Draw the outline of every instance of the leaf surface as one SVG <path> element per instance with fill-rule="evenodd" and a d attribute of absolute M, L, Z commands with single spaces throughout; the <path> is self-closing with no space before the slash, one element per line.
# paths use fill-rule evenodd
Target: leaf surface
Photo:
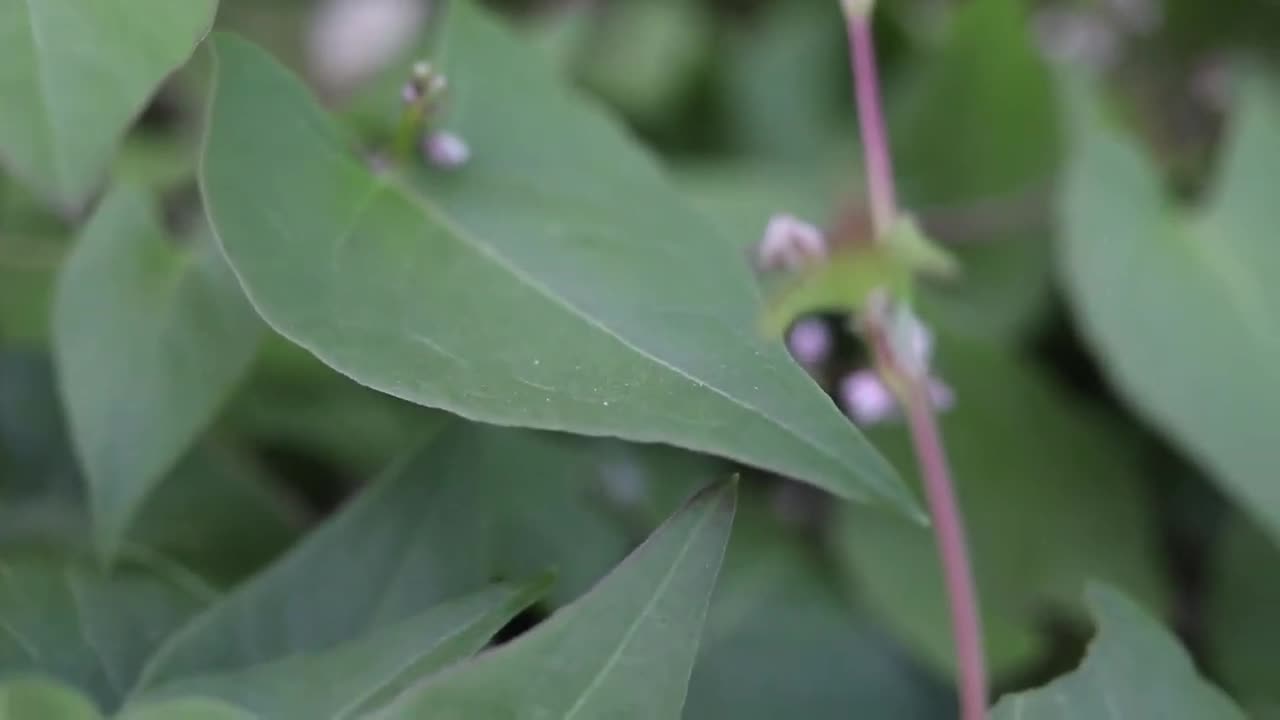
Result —
<path fill-rule="evenodd" d="M 131 122 L 167 75 L 186 61 L 212 22 L 217 0 L 0 0 L 0 47 L 5 48 L 5 60 L 0 66 L 0 149 L 0 161 L 41 194 L 65 208 L 77 208 L 88 198 L 112 161 L 116 147 Z"/>
<path fill-rule="evenodd" d="M 486 422 L 660 442 L 725 456 L 799 478 L 846 497 L 883 500 L 912 513 L 916 507 L 891 470 L 776 342 L 761 338 L 755 322 L 760 303 L 747 264 L 723 242 L 707 242 L 718 230 L 677 196 L 654 164 L 597 111 L 560 85 L 554 71 L 469 2 L 456 2 L 449 8 L 438 58 L 455 89 L 449 123 L 475 151 L 467 167 L 448 176 L 420 169 L 410 190 L 397 180 L 372 175 L 350 152 L 344 135 L 297 81 L 261 51 L 230 35 L 213 39 L 219 67 L 201 173 L 203 192 L 221 244 L 257 309 L 277 330 L 360 382 L 396 396 Z"/>

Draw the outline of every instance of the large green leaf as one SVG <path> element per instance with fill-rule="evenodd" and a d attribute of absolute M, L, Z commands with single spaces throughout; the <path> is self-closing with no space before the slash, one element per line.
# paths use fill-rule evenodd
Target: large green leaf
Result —
<path fill-rule="evenodd" d="M 429 716 L 443 720 L 467 718 L 628 718 L 679 719 L 708 604 L 731 530 L 737 488 L 731 484 L 707 490 L 669 520 L 594 589 L 519 639 L 410 689 L 374 717 L 386 720 Z"/>
<path fill-rule="evenodd" d="M 561 85 L 536 52 L 522 47 L 469 2 L 451 3 L 439 58 L 456 90 L 449 124 L 469 141 L 475 154 L 467 168 L 447 176 L 419 171 L 419 192 L 370 173 L 347 149 L 343 135 L 298 82 L 261 51 L 231 36 L 214 37 L 219 66 L 203 160 L 202 187 L 221 244 L 258 310 L 277 330 L 364 384 L 410 400 L 489 422 L 661 442 L 720 454 L 800 478 L 847 497 L 884 499 L 914 513 L 916 507 L 891 470 L 775 341 L 762 340 L 754 322 L 760 304 L 746 263 L 723 242 L 709 242 L 716 227 L 687 207 L 655 168 L 615 127 Z"/>
<path fill-rule="evenodd" d="M 39 672 L 55 676 L 89 693 L 103 710 L 115 708 L 134 687 L 146 658 L 170 633 L 211 598 L 208 590 L 186 574 L 148 562 L 123 559 L 109 572 L 100 570 L 92 560 L 51 550 L 7 549 L 0 557 L 0 677 Z"/>
<path fill-rule="evenodd" d="M 918 75 L 893 110 L 894 153 L 905 204 L 927 221 L 934 235 L 950 240 L 965 272 L 955 281 L 925 285 L 922 298 L 939 323 L 977 335 L 1020 331 L 1042 311 L 1049 297 L 1050 245 L 1043 204 L 1039 200 L 1053 174 L 1059 154 L 1058 124 L 1047 69 L 1030 36 L 1026 5 L 1022 0 L 976 0 L 956 6 L 941 48 L 921 56 Z"/>
<path fill-rule="evenodd" d="M 392 698 L 405 687 L 480 650 L 507 621 L 537 599 L 548 586 L 550 577 L 516 586 L 499 586 L 464 598 L 441 604 L 405 621 L 377 629 L 350 642 L 318 654 L 295 655 L 273 662 L 221 674 L 180 680 L 147 696 L 143 702 L 158 696 L 220 698 L 271 720 L 352 719 Z"/>
<path fill-rule="evenodd" d="M 101 716 L 90 700 L 65 685 L 41 677 L 27 676 L 12 679 L 0 684 L 0 718 L 7 720 L 100 720 Z"/>
<path fill-rule="evenodd" d="M 1276 684 L 1277 672 L 1276 647 L 1280 647 L 1280 551 L 1271 539 L 1253 524 L 1239 517 L 1233 519 L 1222 537 L 1218 538 L 1208 581 L 1204 620 L 1205 646 L 1209 660 L 1226 688 L 1246 706 L 1255 718 L 1270 720 L 1280 719 L 1280 686 Z"/>
<path fill-rule="evenodd" d="M 1157 536 L 1144 487 L 1138 446 L 1118 423 L 1066 394 L 1034 370 L 1001 352 L 944 340 L 939 347 L 939 370 L 955 390 L 956 404 L 941 420 L 964 514 L 982 608 L 989 663 L 997 676 L 1038 658 L 1047 648 L 1041 625 L 1046 615 L 1079 614 L 1079 588 L 1092 577 L 1108 581 L 1159 607 L 1165 595 Z M 931 531 L 892 518 L 846 505 L 836 522 L 838 551 L 872 609 L 886 618 L 891 628 L 936 666 L 950 671 L 954 662 L 946 595 Z M 912 464 L 911 440 L 904 426 L 876 428 L 871 434 L 892 459 Z"/>
<path fill-rule="evenodd" d="M 218 2 L 209 0 L 0 0 L 0 47 L 4 47 L 4 62 L 0 64 L 0 134 L 0 161 L 38 191 L 64 207 L 77 207 L 88 197 L 108 167 L 121 136 L 163 79 L 186 60 L 210 25 Z"/>
<path fill-rule="evenodd" d="M 1043 688 L 1003 698 L 992 711 L 993 720 L 1129 720 L 1135 718 L 1158 718 L 1165 720 L 1244 720 L 1244 715 L 1223 693 L 1200 677 L 1186 652 L 1171 635 L 1134 603 L 1116 591 L 1100 586 L 1092 586 L 1087 594 L 1087 601 L 1098 625 L 1098 634 L 1081 668 Z"/>
<path fill-rule="evenodd" d="M 54 314 L 55 358 L 76 450 L 85 469 L 98 544 L 107 555 L 115 551 L 143 500 L 212 418 L 224 397 L 245 372 L 253 356 L 261 327 L 225 264 L 211 244 L 192 240 L 192 246 L 180 248 L 164 234 L 145 192 L 122 186 L 105 197 L 61 272 Z"/>
<path fill-rule="evenodd" d="M 1280 212 L 1273 188 L 1280 171 L 1280 99 L 1259 82 L 1246 84 L 1212 201 L 1196 212 L 1176 208 L 1164 194 L 1160 177 L 1131 141 L 1106 123 L 1097 101 L 1082 83 L 1070 82 L 1067 95 L 1075 142 L 1061 207 L 1066 230 L 1061 252 L 1066 283 L 1087 338 L 1101 357 L 1108 376 L 1131 403 L 1210 471 L 1229 493 L 1276 537 L 1280 539 L 1280 483 L 1275 482 L 1275 468 L 1280 466 L 1280 443 L 1275 442 L 1275 429 L 1280 423 L 1280 286 L 1272 280 L 1280 273 L 1280 245 L 1274 240 Z"/>

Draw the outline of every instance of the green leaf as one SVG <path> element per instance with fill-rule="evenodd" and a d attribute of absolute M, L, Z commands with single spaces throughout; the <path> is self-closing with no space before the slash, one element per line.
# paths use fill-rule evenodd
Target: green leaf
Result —
<path fill-rule="evenodd" d="M 1160 177 L 1132 142 L 1106 123 L 1091 90 L 1079 82 L 1066 82 L 1074 145 L 1061 208 L 1066 228 L 1061 250 L 1067 288 L 1088 340 L 1101 357 L 1108 376 L 1132 405 L 1207 469 L 1232 497 L 1280 540 L 1280 483 L 1274 482 L 1280 454 L 1274 431 L 1280 422 L 1280 288 L 1273 280 L 1280 272 L 1280 247 L 1273 239 L 1280 222 L 1280 205 L 1271 189 L 1280 173 L 1280 97 L 1257 81 L 1246 85 L 1211 201 L 1201 210 L 1177 209 L 1164 194 Z"/>
<path fill-rule="evenodd" d="M 260 326 L 222 259 L 207 242 L 179 249 L 165 234 L 145 193 L 123 186 L 110 193 L 95 212 L 61 274 L 54 309 L 55 360 L 75 446 L 86 473 L 97 543 L 106 556 L 114 553 L 141 504 L 211 420 L 225 396 L 246 371 L 256 349 Z"/>
<path fill-rule="evenodd" d="M 965 271 L 955 280 L 921 285 L 921 302 L 940 324 L 980 337 L 1024 330 L 1045 308 L 1050 295 L 1050 231 L 1043 200 L 1061 154 L 1059 128 L 1048 70 L 1032 40 L 1026 3 L 1021 0 L 976 0 L 955 6 L 942 46 L 922 55 L 892 118 L 895 156 L 904 204 L 921 216 L 931 233 L 947 241 Z"/>
<path fill-rule="evenodd" d="M 597 452 L 580 440 L 451 420 L 443 424 L 420 449 L 389 469 L 382 478 L 269 569 L 241 587 L 180 632 L 156 658 L 147 676 L 151 687 L 196 674 L 214 674 L 274 661 L 296 653 L 316 653 L 355 639 L 379 627 L 405 621 L 441 601 L 486 585 L 493 577 L 524 578 L 556 565 L 562 570 L 555 597 L 563 601 L 591 583 L 623 556 L 631 540 L 619 527 L 604 484 L 615 479 L 640 488 L 659 481 L 689 481 L 703 476 L 704 466 L 666 454 Z"/>
<path fill-rule="evenodd" d="M 479 651 L 513 616 L 538 599 L 550 584 L 550 576 L 515 586 L 500 586 L 434 607 L 400 623 L 379 628 L 349 642 L 320 653 L 295 655 L 277 661 L 220 674 L 182 679 L 143 698 L 195 696 L 223 699 L 271 720 L 353 719 L 393 698 L 401 689 Z"/>
<path fill-rule="evenodd" d="M 429 716 L 446 720 L 454 718 L 646 718 L 675 720 L 680 716 L 706 610 L 731 529 L 736 493 L 735 483 L 705 491 L 660 528 L 592 591 L 518 639 L 411 689 L 372 718 L 383 720 Z"/>
<path fill-rule="evenodd" d="M 90 559 L 51 550 L 6 549 L 0 561 L 0 676 L 39 672 L 50 674 L 87 692 L 102 709 L 113 710 L 134 687 L 145 659 L 170 633 L 210 599 L 210 592 L 187 574 L 149 562 L 123 557 L 110 572 L 102 570 Z"/>
<path fill-rule="evenodd" d="M 1164 720 L 1244 720 L 1244 715 L 1224 694 L 1201 678 L 1179 642 L 1133 602 L 1117 592 L 1102 586 L 1091 586 L 1086 598 L 1098 626 L 1098 634 L 1081 668 L 1043 688 L 1003 698 L 992 711 L 992 720 L 1127 720 L 1131 718 L 1160 718 Z"/>
<path fill-rule="evenodd" d="M 875 720 L 925 720 L 947 716 L 953 704 L 952 693 L 916 664 L 863 613 L 851 611 L 832 579 L 825 559 L 801 528 L 785 526 L 773 497 L 750 494 L 745 487 L 734 522 L 733 534 L 709 614 L 701 652 L 693 671 L 684 717 L 693 720 L 775 720 L 789 716 L 809 720 L 836 720 L 850 717 L 851 708 L 875 708 Z"/>
<path fill-rule="evenodd" d="M 0 718 L 19 720 L 100 720 L 101 715 L 89 700 L 74 690 L 55 681 L 39 677 L 22 677 L 9 680 L 0 685 Z"/>
<path fill-rule="evenodd" d="M 127 709 L 115 720 L 269 720 L 267 716 L 259 716 L 220 702 L 203 698 L 186 698 L 175 700 L 170 700 Z"/>
<path fill-rule="evenodd" d="M 157 488 L 142 508 L 127 541 L 152 549 L 190 569 L 218 587 L 228 587 L 267 564 L 295 541 L 306 523 L 295 500 L 274 486 L 278 479 L 269 476 L 252 458 L 238 449 L 205 443 L 188 454 Z"/>
<path fill-rule="evenodd" d="M 384 177 L 375 177 L 347 151 L 342 134 L 295 79 L 258 49 L 227 35 L 213 39 L 219 67 L 204 155 L 201 187 L 224 250 L 258 310 L 277 330 L 360 382 L 397 396 L 486 422 L 662 442 L 718 454 L 797 477 L 846 497 L 883 499 L 911 513 L 918 510 L 891 470 L 776 342 L 759 338 L 755 318 L 759 305 L 747 264 L 723 242 L 710 242 L 716 227 L 687 207 L 652 164 L 610 123 L 559 84 L 553 71 L 468 2 L 452 3 L 443 32 L 447 53 L 438 58 L 456 90 L 449 124 L 470 142 L 475 156 L 466 168 L 448 177 L 423 172 L 421 196 Z"/>
<path fill-rule="evenodd" d="M 218 586 L 225 586 L 263 565 L 293 541 L 301 525 L 295 510 L 255 463 L 235 449 L 206 443 L 193 449 L 161 483 L 143 507 L 127 538 L 127 545 L 138 545 L 175 561 Z M 82 545 L 90 542 L 83 479 L 75 463 L 55 387 L 51 364 L 43 353 L 0 350 L 0 483 L 0 544 L 39 542 Z"/>
<path fill-rule="evenodd" d="M 957 404 L 940 418 L 965 520 L 981 604 L 989 665 L 997 676 L 1039 659 L 1048 648 L 1042 630 L 1044 616 L 1082 615 L 1078 588 L 1092 578 L 1104 579 L 1159 607 L 1165 598 L 1160 550 L 1145 488 L 1138 442 L 1110 417 L 1083 405 L 1028 366 L 999 351 L 943 340 L 938 349 L 939 374 L 952 386 Z M 949 674 L 954 661 L 946 596 L 932 532 L 884 515 L 844 506 L 835 525 L 837 548 L 847 570 L 872 609 L 922 657 Z M 878 427 L 869 433 L 890 457 L 904 464 L 914 464 L 910 437 L 902 425 Z"/>
<path fill-rule="evenodd" d="M 1280 644 L 1280 623 L 1275 622 L 1280 604 L 1280 553 L 1273 541 L 1255 525 L 1237 516 L 1225 529 L 1225 534 L 1216 541 L 1210 566 L 1212 570 L 1206 585 L 1204 632 L 1206 655 L 1225 686 L 1257 718 L 1280 718 L 1280 688 L 1276 684 L 1276 649 Z"/>
<path fill-rule="evenodd" d="M 117 144 L 138 112 L 168 74 L 186 61 L 212 22 L 217 0 L 193 0 L 176 3 L 164 0 L 0 0 L 0 46 L 6 49 L 0 79 L 0 153 L 0 160 L 14 173 L 57 204 L 76 209 L 87 199 L 111 163 Z"/>

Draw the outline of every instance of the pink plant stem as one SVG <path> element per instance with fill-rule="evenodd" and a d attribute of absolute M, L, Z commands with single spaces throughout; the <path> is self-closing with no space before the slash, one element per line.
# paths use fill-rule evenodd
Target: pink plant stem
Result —
<path fill-rule="evenodd" d="M 984 720 L 987 716 L 987 684 L 979 608 L 963 525 L 944 448 L 929 394 L 928 378 L 916 373 L 904 372 L 885 327 L 872 325 L 869 329 L 870 340 L 882 374 L 900 390 L 925 487 L 949 601 L 958 670 L 961 716 L 963 720 Z M 882 109 L 869 11 L 851 11 L 846 7 L 857 103 L 866 163 L 873 227 L 878 240 L 891 230 L 897 214 L 895 186 L 888 139 Z"/>
<path fill-rule="evenodd" d="M 894 177 L 886 128 L 881 105 L 878 75 L 870 17 L 870 13 L 850 16 L 847 24 L 850 42 L 856 101 L 864 149 L 873 229 L 878 240 L 890 231 L 896 218 L 896 197 Z"/>
<path fill-rule="evenodd" d="M 944 447 L 925 383 L 913 382 L 906 391 L 906 413 L 923 479 L 950 604 L 951 621 L 959 674 L 961 717 L 965 720 L 981 720 L 986 717 L 987 699 L 987 684 L 980 617 L 972 571 L 966 546 L 963 522 L 956 498 Z"/>

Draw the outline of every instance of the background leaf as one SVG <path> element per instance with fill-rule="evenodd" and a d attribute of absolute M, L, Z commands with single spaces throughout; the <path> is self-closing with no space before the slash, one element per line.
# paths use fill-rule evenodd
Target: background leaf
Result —
<path fill-rule="evenodd" d="M 1100 355 L 1109 377 L 1137 409 L 1200 461 L 1236 500 L 1280 538 L 1280 484 L 1274 482 L 1274 468 L 1280 465 L 1280 450 L 1272 431 L 1280 422 L 1280 293 L 1271 278 L 1280 272 L 1280 246 L 1272 240 L 1280 222 L 1280 206 L 1266 189 L 1280 173 L 1280 101 L 1258 82 L 1247 85 L 1211 204 L 1199 212 L 1179 211 L 1165 197 L 1159 176 L 1131 142 L 1105 123 L 1098 102 L 1080 82 L 1073 82 L 1067 93 L 1074 143 L 1062 207 L 1066 231 L 1061 254 L 1067 287 L 1088 339 Z M 1169 322 L 1153 322 L 1156 317 L 1171 317 Z"/>
<path fill-rule="evenodd" d="M 254 303 L 273 326 L 346 374 L 391 394 L 484 421 L 662 442 L 725 455 L 796 476 L 845 496 L 885 498 L 902 509 L 914 506 L 887 467 L 777 344 L 760 340 L 754 321 L 758 304 L 745 263 L 720 243 L 704 242 L 716 229 L 683 205 L 647 159 L 635 152 L 611 125 L 561 88 L 536 52 L 524 49 L 469 3 L 455 3 L 448 14 L 443 64 L 457 93 L 451 123 L 475 148 L 474 160 L 456 178 L 427 178 L 422 196 L 411 197 L 394 182 L 374 177 L 345 152 L 342 136 L 295 81 L 260 51 L 228 36 L 216 38 L 219 68 L 201 181 L 216 232 Z M 512 130 L 511 102 L 521 102 L 520 131 Z"/>
<path fill-rule="evenodd" d="M 142 501 L 213 418 L 219 404 L 246 371 L 256 349 L 260 326 L 221 257 L 207 243 L 179 249 L 161 230 L 150 202 L 141 191 L 124 187 L 111 192 L 93 216 L 61 273 L 54 316 L 55 358 L 77 452 L 85 468 L 98 543 L 107 555 L 115 551 Z"/>
<path fill-rule="evenodd" d="M 1119 593 L 1101 586 L 1090 587 L 1087 600 L 1098 625 L 1098 635 L 1085 661 L 1078 670 L 1041 689 L 1003 698 L 992 711 L 993 720 L 1047 720 L 1060 719 L 1120 720 L 1124 718 L 1166 718 L 1170 720 L 1243 720 L 1244 716 L 1223 693 L 1207 683 L 1199 676 L 1186 653 L 1170 635 L 1131 601 Z"/>
<path fill-rule="evenodd" d="M 101 716 L 89 700 L 72 689 L 48 679 L 32 677 L 9 679 L 0 685 L 0 708 L 5 718 L 39 718 L 43 720 L 100 720 Z"/>
<path fill-rule="evenodd" d="M 1280 605 L 1280 553 L 1269 536 L 1243 517 L 1233 517 L 1217 543 L 1213 556 L 1215 561 L 1208 585 L 1205 636 L 1207 655 L 1212 667 L 1220 676 L 1223 684 L 1250 712 L 1250 716 L 1261 720 L 1280 717 L 1280 690 L 1274 681 L 1276 676 L 1275 648 L 1280 644 L 1280 626 L 1276 625 L 1277 609 Z"/>
<path fill-rule="evenodd" d="M 669 483 L 687 487 L 705 477 L 706 467 L 686 459 L 625 452 L 595 452 L 571 439 L 442 419 L 439 428 L 419 450 L 387 470 L 370 488 L 266 571 L 241 587 L 178 634 L 153 663 L 147 683 L 153 687 L 195 674 L 219 673 L 272 661 L 300 652 L 315 653 L 354 639 L 374 629 L 411 618 L 441 601 L 480 588 L 495 578 L 524 579 L 557 565 L 565 576 L 553 596 L 563 601 L 576 595 L 624 555 L 631 541 L 622 518 L 622 504 L 608 496 L 611 486 L 626 498 L 646 496 L 649 485 Z"/>
<path fill-rule="evenodd" d="M 123 559 L 109 572 L 100 570 L 91 559 L 55 550 L 7 548 L 0 557 L 0 672 L 0 677 L 43 672 L 84 690 L 104 711 L 116 708 L 135 685 L 145 660 L 166 636 L 212 598 L 210 591 L 184 572 L 140 560 Z"/>
<path fill-rule="evenodd" d="M 726 484 L 704 492 L 673 517 L 590 592 L 519 639 L 407 691 L 374 718 L 420 718 L 425 711 L 438 718 L 505 717 L 514 719 L 552 717 L 679 718 L 707 607 L 731 529 L 737 484 Z"/>
<path fill-rule="evenodd" d="M 353 719 L 385 702 L 412 683 L 471 655 L 483 647 L 513 616 L 539 598 L 550 584 L 550 576 L 517 586 L 501 586 L 438 605 L 404 621 L 381 627 L 353 640 L 317 654 L 292 655 L 279 660 L 225 673 L 183 679 L 147 695 L 143 706 L 156 697 L 204 697 L 224 699 L 259 716 L 276 720 Z"/>
<path fill-rule="evenodd" d="M 78 207 L 91 193 L 112 160 L 116 145 L 132 120 L 165 77 L 187 59 L 212 22 L 217 0 L 193 0 L 176 4 L 166 0 L 3 0 L 0 4 L 0 45 L 6 53 L 0 77 L 0 104 L 7 109 L 0 117 L 0 161 L 39 192 L 64 207 Z"/>
<path fill-rule="evenodd" d="M 954 389 L 957 405 L 940 417 L 966 523 L 982 610 L 988 662 L 996 678 L 1043 656 L 1047 648 L 1044 620 L 1057 614 L 1079 615 L 1078 590 L 1091 578 L 1105 579 L 1160 607 L 1166 594 L 1158 556 L 1156 528 L 1148 513 L 1151 502 L 1142 491 L 1139 449 L 1108 417 L 1070 398 L 1038 372 L 1001 352 L 955 342 L 940 343 L 938 371 Z M 954 662 L 945 591 L 931 531 L 847 505 L 840 510 L 834 540 L 850 576 L 872 609 L 926 659 L 949 672 Z M 870 433 L 889 455 L 905 465 L 913 462 L 909 437 L 904 426 L 874 428 Z"/>
<path fill-rule="evenodd" d="M 931 317 L 955 331 L 977 336 L 1006 335 L 1025 332 L 1049 300 L 1050 246 L 1043 197 L 1059 156 L 1058 124 L 1048 71 L 1031 39 L 1027 6 L 1020 0 L 975 0 L 955 8 L 940 47 L 928 51 L 892 107 L 894 150 L 905 204 L 924 219 L 931 234 L 943 239 L 957 256 L 963 269 L 958 279 L 922 285 L 921 298 Z"/>

